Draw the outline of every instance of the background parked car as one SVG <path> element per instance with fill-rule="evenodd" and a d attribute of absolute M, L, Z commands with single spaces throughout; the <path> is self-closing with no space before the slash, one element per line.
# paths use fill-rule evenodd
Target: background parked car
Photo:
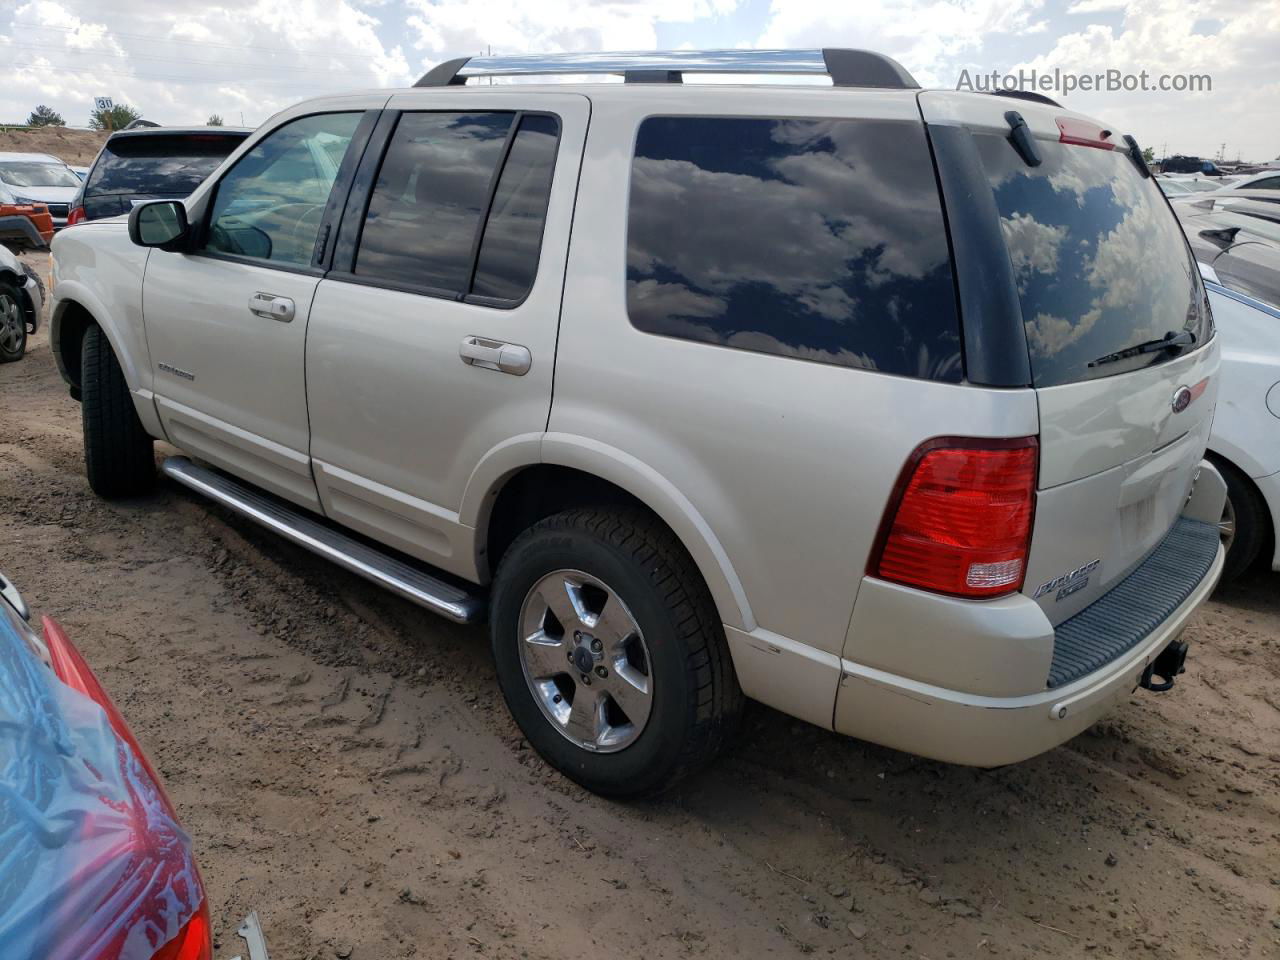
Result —
<path fill-rule="evenodd" d="M 1280 572 L 1276 533 L 1280 526 L 1280 221 L 1280 202 L 1271 204 L 1229 191 L 1238 198 L 1224 205 L 1220 194 L 1194 203 L 1173 204 L 1200 265 L 1222 344 L 1222 369 L 1218 406 L 1209 445 L 1209 455 L 1226 480 L 1229 494 L 1223 517 L 1223 534 L 1228 550 L 1223 578 L 1237 577 L 1254 566 L 1265 564 Z"/>
<path fill-rule="evenodd" d="M 17 259 L 7 248 L 0 244 L 0 363 L 17 361 L 24 355 L 28 333 L 34 333 L 37 328 L 44 298 L 43 284 L 31 268 Z"/>
<path fill-rule="evenodd" d="M 95 159 L 73 205 L 70 224 L 127 214 L 137 202 L 150 199 L 178 199 L 188 196 L 252 131 L 245 128 L 207 128 L 142 127 L 113 133 Z"/>
<path fill-rule="evenodd" d="M 1280 170 L 1270 170 L 1248 175 L 1221 178 L 1220 189 L 1247 190 L 1273 190 L 1280 194 Z"/>
<path fill-rule="evenodd" d="M 44 248 L 51 242 L 54 232 L 53 221 L 46 204 L 36 203 L 20 203 L 12 190 L 0 182 L 0 243 L 17 248 Z"/>
<path fill-rule="evenodd" d="M 0 180 L 16 197 L 19 203 L 43 203 L 47 205 L 56 229 L 66 225 L 70 205 L 81 185 L 80 180 L 68 166 L 56 157 L 37 153 L 0 153 Z"/>
<path fill-rule="evenodd" d="M 10 583 L 0 575 L 0 802 L 0 937 L 4 957 L 21 960 L 209 960 L 212 950 L 207 900 L 188 834 L 182 829 L 157 774 L 86 661 L 54 620 L 44 616 L 40 633 L 33 629 L 25 603 Z"/>

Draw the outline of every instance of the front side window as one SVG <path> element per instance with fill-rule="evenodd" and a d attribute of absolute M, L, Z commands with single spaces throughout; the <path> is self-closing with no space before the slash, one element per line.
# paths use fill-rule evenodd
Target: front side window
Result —
<path fill-rule="evenodd" d="M 536 272 L 559 132 L 558 120 L 548 115 L 505 112 L 455 113 L 404 113 L 392 137 L 374 187 L 359 242 L 354 274 L 363 280 L 455 298 L 474 296 L 488 300 L 519 301 L 530 291 Z"/>
<path fill-rule="evenodd" d="M 359 112 L 314 115 L 293 121 L 269 134 L 238 160 L 217 185 L 204 249 L 210 252 L 244 256 L 292 266 L 310 265 L 321 221 L 342 157 L 363 114 Z"/>
<path fill-rule="evenodd" d="M 962 377 L 959 323 L 948 242 L 931 158 L 921 123 L 883 120 L 682 117 L 649 117 L 639 126 L 631 177 L 627 247 L 627 305 L 632 324 L 645 332 L 787 357 L 951 382 Z"/>

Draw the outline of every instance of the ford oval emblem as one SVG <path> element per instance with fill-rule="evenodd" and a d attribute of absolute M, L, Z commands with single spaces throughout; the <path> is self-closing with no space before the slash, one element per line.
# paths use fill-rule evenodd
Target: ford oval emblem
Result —
<path fill-rule="evenodd" d="M 1180 413 L 1187 409 L 1193 401 L 1193 392 L 1186 386 L 1180 386 L 1174 393 L 1171 404 L 1172 409 L 1175 414 Z"/>

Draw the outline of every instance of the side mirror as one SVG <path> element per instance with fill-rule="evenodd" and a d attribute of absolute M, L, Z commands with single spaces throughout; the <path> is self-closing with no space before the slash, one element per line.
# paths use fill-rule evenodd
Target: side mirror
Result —
<path fill-rule="evenodd" d="M 185 206 L 181 201 L 161 200 L 138 205 L 129 213 L 128 228 L 131 241 L 135 244 L 146 247 L 164 247 L 187 236 L 189 228 Z"/>

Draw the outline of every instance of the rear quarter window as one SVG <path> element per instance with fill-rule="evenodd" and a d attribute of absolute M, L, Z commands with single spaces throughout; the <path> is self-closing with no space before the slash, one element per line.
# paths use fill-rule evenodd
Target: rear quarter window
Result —
<path fill-rule="evenodd" d="M 171 136 L 149 134 L 144 136 L 122 137 L 108 142 L 85 183 L 85 195 L 125 194 L 187 196 L 243 141 L 243 137 L 214 134 Z"/>
<path fill-rule="evenodd" d="M 627 306 L 632 325 L 645 332 L 744 350 L 953 383 L 962 379 L 959 323 L 948 243 L 932 162 L 921 124 L 908 121 L 748 118 L 682 116 L 646 118 L 638 130 L 630 183 L 627 249 Z"/>

